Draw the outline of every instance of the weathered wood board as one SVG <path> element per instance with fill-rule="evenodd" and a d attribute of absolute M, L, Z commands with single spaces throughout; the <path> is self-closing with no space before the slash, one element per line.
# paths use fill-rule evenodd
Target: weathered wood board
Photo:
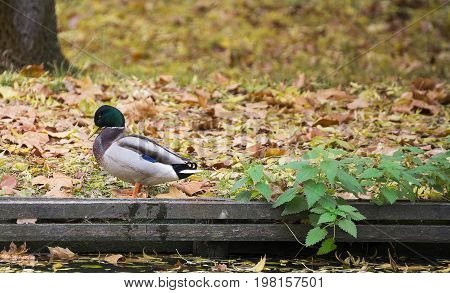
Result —
<path fill-rule="evenodd" d="M 33 198 L 0 198 L 0 219 L 32 218 L 45 219 L 168 219 L 212 219 L 223 220 L 227 219 L 256 220 L 278 220 L 282 219 L 281 213 L 282 209 L 273 209 L 270 204 L 262 202 L 239 203 L 235 201 L 223 199 L 162 200 L 150 199 L 58 199 Z M 394 205 L 375 206 L 371 203 L 363 201 L 355 201 L 350 203 L 358 208 L 369 220 L 423 220 L 450 221 L 450 203 L 442 202 L 423 202 L 417 203 L 399 202 Z"/>
<path fill-rule="evenodd" d="M 0 241 L 87 241 L 91 240 L 106 241 L 205 241 L 247 241 L 251 242 L 266 241 L 295 241 L 294 236 L 284 224 L 34 224 L 30 225 L 0 224 Z M 413 225 L 358 225 L 358 239 L 338 230 L 336 236 L 337 241 L 348 242 L 430 242 L 450 243 L 450 226 L 431 225 L 427 226 Z M 288 226 L 297 237 L 303 238 L 312 226 L 304 224 L 295 224 Z"/>
<path fill-rule="evenodd" d="M 0 242 L 7 243 L 11 241 L 34 243 L 43 243 L 48 246 L 55 243 L 76 244 L 85 251 L 97 252 L 97 243 L 110 243 L 106 250 L 115 252 L 129 249 L 135 251 L 142 247 L 179 249 L 184 251 L 190 246 L 195 253 L 210 256 L 219 256 L 227 253 L 234 243 L 247 243 L 255 247 L 264 243 L 272 243 L 275 251 L 283 243 L 297 243 L 294 235 L 299 239 L 303 240 L 311 226 L 304 223 L 305 214 L 285 217 L 281 216 L 282 209 L 273 209 L 270 204 L 262 202 L 239 203 L 235 201 L 224 199 L 163 200 L 151 199 L 56 199 L 34 198 L 0 198 Z M 446 244 L 450 243 L 450 203 L 442 202 L 399 202 L 394 205 L 377 206 L 364 201 L 355 201 L 350 204 L 356 207 L 366 216 L 367 220 L 358 222 L 358 238 L 354 238 L 346 233 L 338 230 L 336 236 L 337 242 L 390 243 L 437 243 Z M 37 219 L 36 224 L 17 224 L 16 219 Z M 113 245 L 117 242 L 121 247 Z"/>

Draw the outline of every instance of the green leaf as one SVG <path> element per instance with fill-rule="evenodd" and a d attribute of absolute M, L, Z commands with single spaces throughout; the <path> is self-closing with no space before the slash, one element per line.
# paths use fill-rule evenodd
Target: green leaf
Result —
<path fill-rule="evenodd" d="M 243 177 L 245 178 L 242 178 L 235 182 L 231 189 L 231 192 L 234 192 L 239 189 L 246 185 L 249 181 L 249 178 L 247 177 Z"/>
<path fill-rule="evenodd" d="M 326 189 L 324 184 L 322 183 L 317 183 L 313 180 L 309 180 L 304 183 L 304 193 L 306 196 L 307 201 L 309 207 L 313 206 L 325 193 Z"/>
<path fill-rule="evenodd" d="M 318 207 L 310 209 L 310 212 L 317 214 L 322 214 L 326 212 L 327 211 L 323 208 L 321 207 Z"/>
<path fill-rule="evenodd" d="M 311 229 L 308 233 L 306 238 L 306 242 L 305 244 L 306 246 L 310 246 L 315 244 L 324 239 L 328 233 L 327 230 L 324 229 L 319 227 L 318 227 Z"/>
<path fill-rule="evenodd" d="M 236 199 L 237 201 L 246 203 L 250 201 L 251 197 L 251 192 L 247 190 L 243 190 L 236 195 Z"/>
<path fill-rule="evenodd" d="M 305 181 L 309 180 L 313 178 L 317 175 L 319 170 L 315 167 L 309 166 L 307 165 L 302 168 L 303 169 L 298 170 L 296 178 L 294 185 L 297 185 Z"/>
<path fill-rule="evenodd" d="M 337 209 L 338 208 L 340 210 L 348 213 L 349 212 L 354 212 L 358 210 L 354 207 L 349 205 L 338 205 Z"/>
<path fill-rule="evenodd" d="M 380 189 L 381 193 L 387 201 L 391 204 L 395 203 L 398 198 L 399 198 L 399 194 L 397 190 L 391 188 L 385 187 L 383 187 Z"/>
<path fill-rule="evenodd" d="M 352 221 L 348 219 L 343 219 L 339 221 L 338 220 L 337 224 L 340 228 L 349 234 L 356 238 L 357 238 L 357 228 L 353 221 Z"/>
<path fill-rule="evenodd" d="M 424 153 L 424 150 L 421 149 L 416 147 L 410 146 L 403 148 L 407 150 L 408 150 L 413 153 L 418 154 Z"/>
<path fill-rule="evenodd" d="M 261 165 L 256 165 L 251 167 L 246 171 L 251 178 L 254 184 L 257 184 L 263 178 L 264 174 L 263 166 Z"/>
<path fill-rule="evenodd" d="M 320 198 L 318 202 L 320 206 L 324 208 L 329 210 L 332 209 L 334 210 L 335 209 L 337 204 L 336 199 L 331 196 L 324 196 Z"/>
<path fill-rule="evenodd" d="M 339 180 L 342 184 L 345 190 L 355 194 L 364 192 L 364 190 L 360 184 L 355 177 L 354 177 L 342 170 L 338 170 L 337 175 L 337 176 Z"/>
<path fill-rule="evenodd" d="M 317 224 L 319 224 L 333 222 L 335 221 L 337 217 L 336 214 L 331 213 L 328 212 L 321 214 L 321 216 L 320 216 Z"/>
<path fill-rule="evenodd" d="M 309 214 L 308 217 L 309 221 L 312 226 L 316 226 L 319 218 L 320 216 L 316 214 Z"/>
<path fill-rule="evenodd" d="M 347 213 L 350 218 L 351 219 L 355 221 L 365 220 L 366 218 L 365 216 L 358 212 L 349 212 Z"/>
<path fill-rule="evenodd" d="M 331 159 L 327 159 L 323 161 L 322 161 L 320 165 L 320 169 L 325 173 L 330 184 L 334 184 L 334 180 L 336 176 L 338 168 L 338 162 L 335 160 Z"/>
<path fill-rule="evenodd" d="M 403 172 L 402 174 L 404 179 L 410 183 L 415 185 L 417 186 L 421 186 L 421 183 L 413 176 L 406 172 Z"/>
<path fill-rule="evenodd" d="M 383 173 L 382 171 L 375 168 L 368 168 L 370 169 L 366 169 L 359 177 L 362 179 L 377 178 L 382 177 Z"/>
<path fill-rule="evenodd" d="M 328 238 L 322 242 L 321 246 L 318 251 L 317 254 L 318 255 L 322 255 L 327 254 L 332 251 L 336 249 L 337 247 L 333 238 Z"/>
<path fill-rule="evenodd" d="M 291 162 L 281 166 L 282 169 L 292 169 L 299 170 L 303 168 L 304 166 L 308 165 L 308 162 L 306 161 L 294 161 L 292 162 Z"/>
<path fill-rule="evenodd" d="M 353 145 L 347 142 L 342 140 L 336 139 L 335 142 L 340 146 L 347 150 L 353 150 L 356 148 Z"/>
<path fill-rule="evenodd" d="M 285 207 L 284 211 L 282 212 L 282 216 L 299 213 L 308 209 L 308 207 L 306 199 L 304 196 L 296 196 L 296 197 L 286 204 Z"/>
<path fill-rule="evenodd" d="M 265 199 L 269 201 L 271 200 L 272 191 L 270 187 L 267 183 L 264 182 L 260 182 L 255 185 L 255 189 L 264 196 Z"/>
<path fill-rule="evenodd" d="M 282 194 L 278 197 L 273 205 L 274 208 L 279 206 L 287 202 L 290 202 L 295 196 L 297 192 L 297 188 L 296 187 L 292 187 L 288 189 Z"/>

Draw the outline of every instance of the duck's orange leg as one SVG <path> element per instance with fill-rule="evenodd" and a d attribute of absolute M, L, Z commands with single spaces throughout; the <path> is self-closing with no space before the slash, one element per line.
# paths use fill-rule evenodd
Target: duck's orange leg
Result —
<path fill-rule="evenodd" d="M 131 196 L 132 198 L 136 198 L 137 196 L 140 192 L 142 185 L 141 183 L 135 183 L 133 191 Z"/>

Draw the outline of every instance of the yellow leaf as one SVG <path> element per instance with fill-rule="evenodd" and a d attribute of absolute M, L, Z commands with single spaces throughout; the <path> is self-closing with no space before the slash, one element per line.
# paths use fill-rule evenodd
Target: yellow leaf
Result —
<path fill-rule="evenodd" d="M 257 273 L 262 272 L 265 266 L 266 262 L 266 255 L 264 255 L 256 265 L 249 270 L 252 272 L 253 272 Z"/>

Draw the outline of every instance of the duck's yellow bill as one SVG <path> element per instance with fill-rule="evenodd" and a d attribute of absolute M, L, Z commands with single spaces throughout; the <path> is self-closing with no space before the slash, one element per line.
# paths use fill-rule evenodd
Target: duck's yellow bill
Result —
<path fill-rule="evenodd" d="M 89 135 L 89 139 L 94 135 L 97 133 L 100 128 L 101 127 L 95 126 L 94 127 L 91 131 Z"/>

